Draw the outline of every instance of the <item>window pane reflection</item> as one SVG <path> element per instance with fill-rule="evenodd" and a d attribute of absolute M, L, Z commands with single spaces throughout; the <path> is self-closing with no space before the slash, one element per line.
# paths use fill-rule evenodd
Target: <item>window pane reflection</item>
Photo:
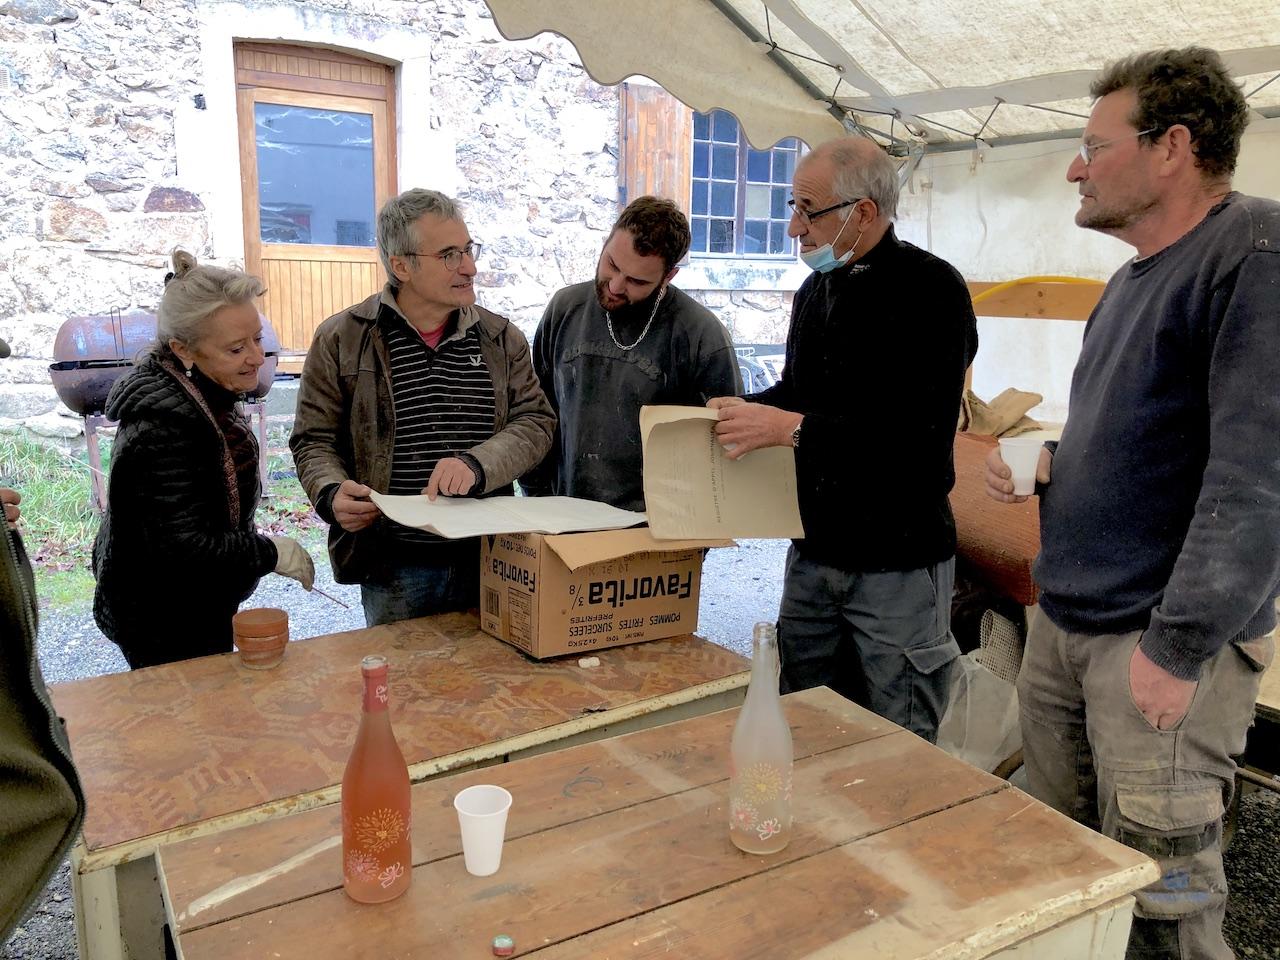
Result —
<path fill-rule="evenodd" d="M 319 108 L 260 103 L 255 104 L 255 133 L 259 188 L 260 237 L 264 243 L 313 244 L 374 247 L 375 202 L 372 115 Z"/>

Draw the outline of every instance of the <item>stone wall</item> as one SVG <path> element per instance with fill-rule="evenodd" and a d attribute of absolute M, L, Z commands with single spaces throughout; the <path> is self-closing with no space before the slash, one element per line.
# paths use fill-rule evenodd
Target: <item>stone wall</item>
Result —
<path fill-rule="evenodd" d="M 0 91 L 0 334 L 13 345 L 14 358 L 0 362 L 0 425 L 18 422 L 41 433 L 78 432 L 79 421 L 58 403 L 47 376 L 54 334 L 66 317 L 156 307 L 169 250 L 178 244 L 213 262 L 243 266 L 230 250 L 241 252 L 239 197 L 214 187 L 197 157 L 207 150 L 233 151 L 199 124 L 206 98 L 233 96 L 212 79 L 209 64 L 232 51 L 201 49 L 210 21 L 231 20 L 238 35 L 277 42 L 317 38 L 356 53 L 373 51 L 389 36 L 427 62 L 429 95 L 405 98 L 399 107 L 402 132 L 399 187 L 432 186 L 456 192 L 474 236 L 486 244 L 478 278 L 479 300 L 531 333 L 552 291 L 590 277 L 618 203 L 618 93 L 589 79 L 568 42 L 549 35 L 517 43 L 501 38 L 482 0 L 261 2 L 251 0 L 0 0 L 0 67 L 10 74 L 8 92 Z M 741 342 L 782 342 L 790 294 L 690 290 L 718 313 Z M 448 170 L 443 183 L 417 183 L 415 171 Z"/>

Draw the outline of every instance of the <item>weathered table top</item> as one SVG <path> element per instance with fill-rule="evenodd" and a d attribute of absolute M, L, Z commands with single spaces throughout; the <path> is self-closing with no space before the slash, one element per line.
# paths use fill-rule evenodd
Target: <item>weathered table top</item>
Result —
<path fill-rule="evenodd" d="M 88 800 L 81 871 L 124 862 L 149 853 L 162 841 L 214 832 L 234 824 L 266 819 L 335 801 L 360 715 L 360 659 L 374 652 L 390 656 L 393 726 L 415 780 L 747 685 L 749 664 L 744 658 L 691 635 L 595 652 L 600 666 L 581 668 L 575 658 L 538 662 L 480 631 L 474 614 L 452 614 L 293 642 L 279 667 L 261 672 L 244 668 L 232 653 L 53 686 L 54 703 L 65 721 Z"/>
<path fill-rule="evenodd" d="M 161 848 L 157 855 L 166 902 L 185 960 L 242 956 L 326 958 L 353 956 L 459 958 L 487 956 L 495 933 L 513 935 L 519 953 L 545 958 L 690 957 L 980 957 L 1117 900 L 1159 876 L 1152 861 L 1058 815 L 1015 789 L 823 689 L 790 695 L 785 701 L 796 747 L 794 837 L 784 852 L 768 857 L 745 856 L 729 843 L 727 827 L 728 747 L 736 709 L 418 784 L 414 788 L 414 880 L 407 894 L 374 907 L 357 905 L 340 890 L 339 811 L 335 806 Z M 484 879 L 465 873 L 452 798 L 458 789 L 475 782 L 500 783 L 514 794 L 501 870 Z"/>

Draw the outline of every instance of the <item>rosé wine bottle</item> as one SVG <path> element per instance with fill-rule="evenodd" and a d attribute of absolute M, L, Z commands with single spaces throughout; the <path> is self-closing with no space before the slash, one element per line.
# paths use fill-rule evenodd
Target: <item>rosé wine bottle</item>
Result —
<path fill-rule="evenodd" d="M 407 766 L 393 735 L 388 710 L 388 660 L 382 656 L 367 656 L 360 662 L 364 685 L 361 722 L 343 778 L 341 791 L 343 883 L 346 894 L 359 903 L 386 902 L 404 893 L 412 878 L 411 815 L 410 781 Z"/>
<path fill-rule="evenodd" d="M 775 625 L 767 623 L 756 623 L 753 635 L 752 672 L 747 696 L 732 734 L 729 805 L 730 839 L 743 852 L 759 855 L 777 853 L 791 840 L 792 826 L 791 804 L 792 792 L 793 744 L 779 694 L 780 664 Z"/>

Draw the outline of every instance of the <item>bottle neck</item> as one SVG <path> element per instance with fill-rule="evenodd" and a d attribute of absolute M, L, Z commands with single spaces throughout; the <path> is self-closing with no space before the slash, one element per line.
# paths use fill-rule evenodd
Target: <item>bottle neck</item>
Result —
<path fill-rule="evenodd" d="M 364 675 L 364 690 L 362 704 L 363 712 L 367 714 L 386 713 L 388 709 L 389 697 L 388 679 L 385 670 L 377 673 Z"/>
<path fill-rule="evenodd" d="M 780 663 L 777 645 L 775 637 L 758 635 L 753 638 L 752 668 L 748 696 L 778 695 L 779 690 Z"/>

